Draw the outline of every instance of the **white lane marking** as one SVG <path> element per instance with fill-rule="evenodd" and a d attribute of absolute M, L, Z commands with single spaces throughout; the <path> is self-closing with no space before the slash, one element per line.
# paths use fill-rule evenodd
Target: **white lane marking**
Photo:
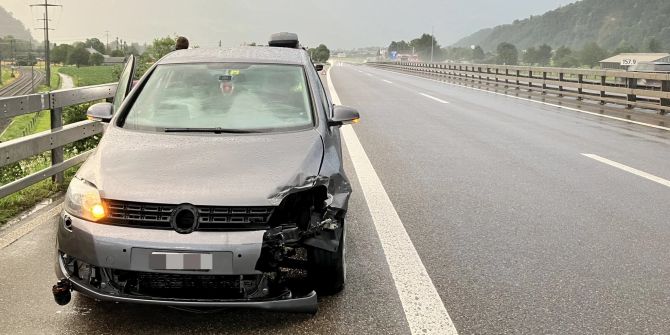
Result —
<path fill-rule="evenodd" d="M 665 186 L 670 187 L 670 181 L 648 173 L 608 159 L 602 157 L 594 154 L 590 154 L 582 153 L 582 155 L 600 162 L 617 168 L 630 173 L 634 174 L 638 176 L 660 184 Z"/>
<path fill-rule="evenodd" d="M 376 68 L 378 70 L 409 76 L 445 84 L 489 93 L 516 99 L 545 105 L 558 108 L 582 113 L 629 123 L 663 130 L 670 131 L 670 128 L 626 119 L 602 114 L 587 111 L 561 105 L 544 102 L 542 101 L 529 99 L 492 91 L 456 84 L 423 77 L 418 75 L 403 73 L 386 69 Z"/>
<path fill-rule="evenodd" d="M 61 212 L 62 208 L 62 204 L 59 204 L 51 209 L 35 217 L 27 219 L 29 221 L 25 223 L 20 223 L 20 227 L 19 225 L 18 228 L 11 230 L 6 234 L 0 237 L 0 250 L 8 246 L 29 233 L 39 226 L 50 221 L 50 219 L 57 215 Z"/>
<path fill-rule="evenodd" d="M 435 334 L 456 335 L 457 331 L 446 309 L 398 215 L 378 176 L 358 138 L 353 128 L 349 125 L 342 127 L 342 134 L 359 180 L 391 273 L 410 329 L 412 334 Z M 329 69 L 327 73 L 327 81 L 332 101 L 336 104 L 341 104 L 332 82 Z"/>
<path fill-rule="evenodd" d="M 428 98 L 433 100 L 444 104 L 448 104 L 449 102 L 432 96 L 424 93 L 418 93 L 421 95 Z"/>
<path fill-rule="evenodd" d="M 391 81 L 384 79 L 381 80 L 389 84 L 393 84 Z"/>
<path fill-rule="evenodd" d="M 364 73 L 368 76 L 372 76 L 372 74 L 368 73 Z"/>

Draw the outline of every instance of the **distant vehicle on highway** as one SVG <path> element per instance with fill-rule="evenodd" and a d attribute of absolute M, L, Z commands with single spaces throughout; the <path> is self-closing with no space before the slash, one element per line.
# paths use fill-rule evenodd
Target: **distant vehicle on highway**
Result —
<path fill-rule="evenodd" d="M 298 47 L 297 35 L 274 34 L 269 47 L 251 47 L 179 50 L 169 54 L 154 64 L 131 90 L 135 59 L 131 56 L 122 73 L 113 103 L 100 103 L 90 107 L 87 117 L 109 124 L 97 148 L 72 179 L 67 192 L 57 234 L 57 284 L 53 288 L 57 303 L 67 304 L 71 290 L 101 300 L 178 306 L 183 308 L 220 307 L 258 308 L 313 313 L 317 311 L 317 294 L 337 294 L 345 285 L 345 219 L 351 187 L 343 168 L 339 126 L 359 121 L 359 113 L 351 107 L 333 106 L 306 51 Z"/>

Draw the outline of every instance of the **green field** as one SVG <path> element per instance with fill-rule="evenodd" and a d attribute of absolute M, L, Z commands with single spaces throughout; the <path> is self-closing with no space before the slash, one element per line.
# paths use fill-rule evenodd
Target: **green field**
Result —
<path fill-rule="evenodd" d="M 115 82 L 118 80 L 117 76 L 120 70 L 115 66 L 103 66 L 73 67 L 67 66 L 69 67 L 62 67 L 60 70 L 61 73 L 71 76 L 73 79 L 75 86 L 83 86 L 103 84 Z"/>

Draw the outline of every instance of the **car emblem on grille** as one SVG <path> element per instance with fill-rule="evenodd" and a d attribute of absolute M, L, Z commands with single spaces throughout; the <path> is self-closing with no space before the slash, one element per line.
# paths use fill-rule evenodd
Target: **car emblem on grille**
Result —
<path fill-rule="evenodd" d="M 181 234 L 188 234 L 196 230 L 198 226 L 198 211 L 196 207 L 192 205 L 188 204 L 181 204 L 174 209 L 171 214 L 170 220 L 171 226 L 175 231 Z"/>

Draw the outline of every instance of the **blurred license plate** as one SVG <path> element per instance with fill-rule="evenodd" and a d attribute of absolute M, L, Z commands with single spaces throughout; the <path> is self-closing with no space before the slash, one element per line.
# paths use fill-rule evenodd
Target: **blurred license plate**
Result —
<path fill-rule="evenodd" d="M 153 252 L 149 256 L 149 265 L 151 269 L 158 270 L 212 270 L 213 266 L 213 254 L 187 253 L 154 252 Z"/>

